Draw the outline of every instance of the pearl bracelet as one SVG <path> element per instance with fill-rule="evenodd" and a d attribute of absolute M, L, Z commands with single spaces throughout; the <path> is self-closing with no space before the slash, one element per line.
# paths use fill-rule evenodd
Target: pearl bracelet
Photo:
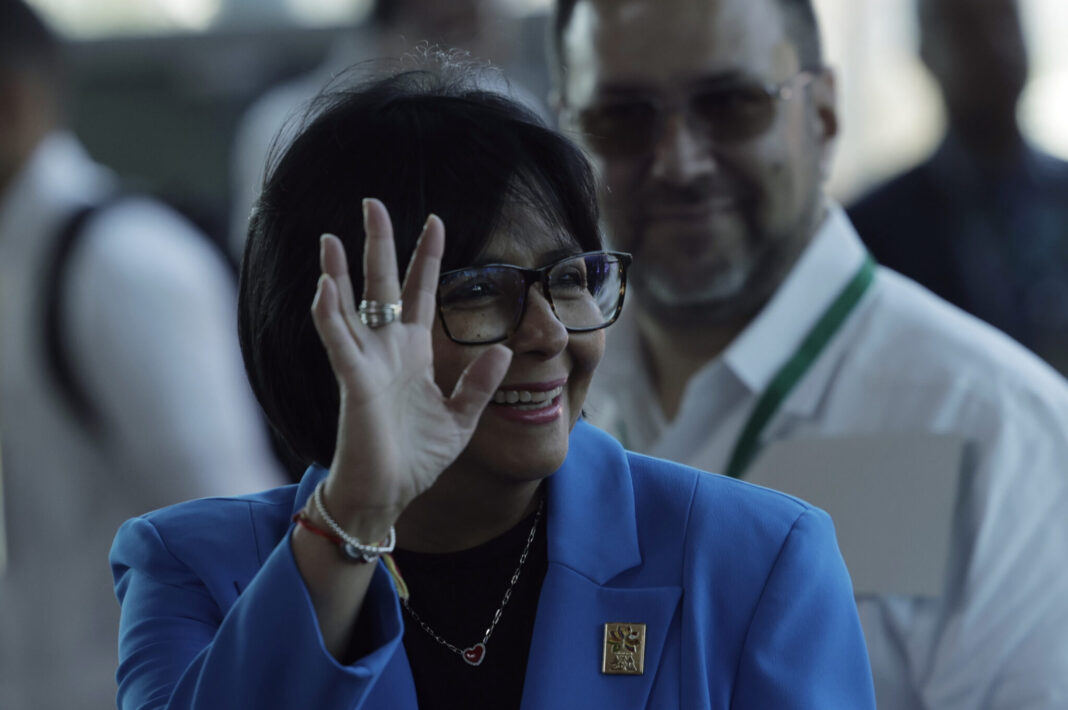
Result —
<path fill-rule="evenodd" d="M 377 545 L 366 544 L 346 532 L 327 511 L 323 499 L 322 491 L 325 484 L 325 479 L 316 486 L 312 498 L 317 511 L 332 533 L 342 540 L 341 550 L 348 559 L 359 562 L 372 562 L 382 555 L 392 553 L 395 547 L 396 539 L 395 529 L 391 524 L 387 537 Z"/>

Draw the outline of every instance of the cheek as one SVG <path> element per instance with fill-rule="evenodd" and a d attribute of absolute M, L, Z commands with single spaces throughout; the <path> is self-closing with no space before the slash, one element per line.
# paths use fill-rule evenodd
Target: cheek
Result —
<path fill-rule="evenodd" d="M 573 397 L 577 396 L 584 398 L 595 370 L 604 355 L 606 338 L 606 329 L 584 334 L 575 334 L 571 336 L 569 348 L 571 352 L 572 362 L 572 368 L 570 386 Z"/>
<path fill-rule="evenodd" d="M 478 348 L 458 345 L 449 339 L 444 333 L 439 323 L 436 321 L 432 333 L 433 366 L 435 383 L 446 397 L 450 395 L 463 371 L 466 367 L 477 354 Z"/>
<path fill-rule="evenodd" d="M 818 161 L 814 146 L 799 133 L 803 129 L 799 127 L 787 137 L 780 137 L 753 144 L 747 155 L 736 162 L 739 174 L 752 185 L 756 210 L 762 221 L 774 221 L 781 215 L 795 212 L 802 198 L 807 192 L 805 185 L 813 180 L 809 175 L 818 173 Z"/>

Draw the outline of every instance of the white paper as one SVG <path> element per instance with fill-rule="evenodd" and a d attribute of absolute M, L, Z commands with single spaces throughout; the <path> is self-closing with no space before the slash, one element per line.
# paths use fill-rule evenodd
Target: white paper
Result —
<path fill-rule="evenodd" d="M 744 476 L 744 480 L 795 495 L 829 512 L 835 524 L 839 546 L 853 580 L 855 595 L 886 594 L 939 597 L 943 592 L 965 444 L 961 437 L 920 433 L 826 438 L 801 438 L 771 443 L 759 455 Z"/>

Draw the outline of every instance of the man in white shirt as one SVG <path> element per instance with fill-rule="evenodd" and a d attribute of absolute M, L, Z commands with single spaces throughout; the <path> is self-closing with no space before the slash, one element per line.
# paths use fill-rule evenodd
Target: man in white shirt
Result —
<path fill-rule="evenodd" d="M 966 441 L 955 502 L 946 512 L 946 554 L 935 593 L 856 584 L 880 709 L 1068 708 L 1068 388 L 1062 378 L 1006 336 L 955 309 L 894 272 L 874 266 L 841 208 L 829 202 L 822 191 L 838 129 L 834 76 L 823 64 L 816 21 L 809 0 L 558 0 L 554 20 L 558 103 L 564 128 L 573 131 L 591 152 L 602 179 L 602 206 L 610 242 L 634 254 L 629 309 L 609 336 L 609 346 L 585 408 L 589 417 L 639 451 L 742 477 L 763 452 L 788 442 L 916 435 L 957 437 Z M 904 522 L 878 530 L 839 527 L 839 535 L 879 540 L 905 538 Z M 922 477 L 906 494 L 918 503 L 929 493 Z M 880 501 L 860 494 L 853 505 L 879 512 Z M 923 546 L 902 552 L 925 563 Z M 945 472 L 934 471 L 930 491 Z"/>
<path fill-rule="evenodd" d="M 177 215 L 144 197 L 114 202 L 89 219 L 70 254 L 63 278 L 59 334 L 74 383 L 91 405 L 94 429 L 76 414 L 47 361 L 45 309 L 58 284 L 47 282 L 61 226 L 81 207 L 99 202 L 115 191 L 115 176 L 91 161 L 74 137 L 57 126 L 57 43 L 21 1 L 5 0 L 0 7 L 0 274 L 0 444 L 3 454 L 0 538 L 8 555 L 0 576 L 0 709 L 115 708 L 118 611 L 107 561 L 111 540 L 122 521 L 157 507 L 195 497 L 244 493 L 284 483 L 243 372 L 237 341 L 235 289 L 227 266 L 208 241 Z"/>

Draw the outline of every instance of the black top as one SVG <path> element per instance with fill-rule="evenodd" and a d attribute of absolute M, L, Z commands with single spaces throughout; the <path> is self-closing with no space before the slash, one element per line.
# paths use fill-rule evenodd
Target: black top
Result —
<path fill-rule="evenodd" d="M 547 508 L 542 514 L 525 564 L 499 621 L 490 638 L 480 666 L 472 666 L 425 631 L 406 609 L 402 611 L 405 623 L 404 645 L 412 670 L 420 710 L 441 710 L 481 708 L 519 709 L 540 589 L 547 567 Z M 467 649 L 481 641 L 509 585 L 527 541 L 536 514 L 531 514 L 507 533 L 476 548 L 450 554 L 424 554 L 397 549 L 393 557 L 410 590 L 410 608 L 438 635 L 460 649 Z"/>

